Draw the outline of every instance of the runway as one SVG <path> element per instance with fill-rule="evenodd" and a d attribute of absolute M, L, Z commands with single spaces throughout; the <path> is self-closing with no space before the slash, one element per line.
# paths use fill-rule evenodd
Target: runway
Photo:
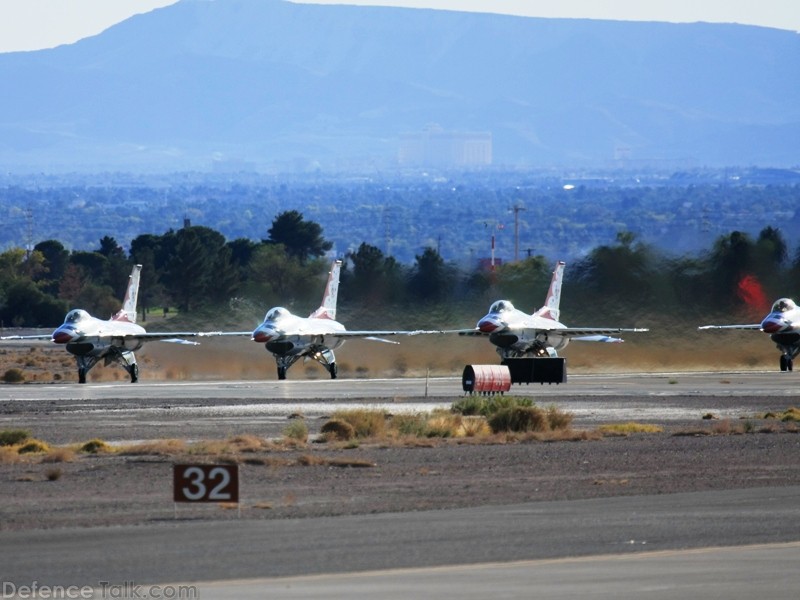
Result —
<path fill-rule="evenodd" d="M 100 437 L 111 442 L 118 441 L 188 437 L 218 437 L 221 431 L 229 434 L 252 433 L 267 436 L 278 435 L 291 414 L 302 414 L 310 421 L 322 418 L 337 410 L 357 406 L 392 412 L 424 412 L 447 407 L 466 396 L 459 377 L 436 378 L 228 381 L 142 381 L 138 383 L 42 384 L 0 385 L 0 428 L 24 427 L 57 444 Z M 736 419 L 770 411 L 781 412 L 800 402 L 800 374 L 775 372 L 687 372 L 682 373 L 573 375 L 562 385 L 514 385 L 509 394 L 529 397 L 542 406 L 553 404 L 575 416 L 574 425 L 588 427 L 603 423 L 631 421 L 669 423 L 696 421 L 704 415 Z"/>
<path fill-rule="evenodd" d="M 0 558 L 4 581 L 17 585 L 66 585 L 99 587 L 105 582 L 146 586 L 194 586 L 198 598 L 485 598 L 489 597 L 612 598 L 796 598 L 800 575 L 796 568 L 800 555 L 797 525 L 800 487 L 790 487 L 536 503 L 466 509 L 287 520 L 196 523 L 165 523 L 131 527 L 13 532 L 0 533 Z"/>
<path fill-rule="evenodd" d="M 200 598 L 368 598 L 435 598 L 536 597 L 657 598 L 692 597 L 715 598 L 796 598 L 800 577 L 795 567 L 800 555 L 800 486 L 544 502 L 450 510 L 259 521 L 156 522 L 134 527 L 0 531 L 0 583 L 12 585 L 89 585 L 102 598 L 102 582 L 167 585 L 194 585 Z M 178 437 L 199 438 L 247 432 L 269 435 L 280 431 L 293 411 L 302 413 L 310 421 L 342 407 L 367 406 L 397 412 L 446 407 L 464 396 L 459 378 L 227 381 L 111 383 L 0 386 L 0 429 L 23 427 L 56 444 L 99 437 L 112 441 Z M 668 423 L 696 422 L 706 413 L 733 420 L 768 411 L 781 411 L 800 402 L 798 374 L 773 372 L 686 373 L 573 375 L 563 386 L 514 386 L 512 394 L 532 397 L 540 405 L 555 404 L 576 416 L 575 425 L 630 421 Z M 115 588 L 114 598 L 137 597 Z"/>

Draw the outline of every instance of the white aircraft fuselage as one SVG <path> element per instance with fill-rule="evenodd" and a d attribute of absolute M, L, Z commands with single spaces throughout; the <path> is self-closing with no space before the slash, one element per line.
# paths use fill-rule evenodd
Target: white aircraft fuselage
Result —
<path fill-rule="evenodd" d="M 515 308 L 509 301 L 501 300 L 492 304 L 488 313 L 477 322 L 477 329 L 481 332 L 489 335 L 489 341 L 500 349 L 504 350 L 507 354 L 526 355 L 534 354 L 547 356 L 565 348 L 569 342 L 569 337 L 559 334 L 558 329 L 566 329 L 566 325 L 552 319 L 534 314 L 528 314 Z"/>
<path fill-rule="evenodd" d="M 65 345 L 67 351 L 76 356 L 85 356 L 90 355 L 101 359 L 110 352 L 127 351 L 135 351 L 141 348 L 143 343 L 140 336 L 146 333 L 143 327 L 134 323 L 123 321 L 103 320 L 93 317 L 83 309 L 74 309 L 67 314 L 64 323 L 55 330 L 52 335 L 52 341 L 57 344 Z"/>
<path fill-rule="evenodd" d="M 780 298 L 773 305 L 770 313 L 765 316 L 759 324 L 723 325 L 709 325 L 698 327 L 702 330 L 721 329 L 759 330 L 769 335 L 781 353 L 779 365 L 781 371 L 793 371 L 793 360 L 800 354 L 800 309 L 791 298 Z"/>

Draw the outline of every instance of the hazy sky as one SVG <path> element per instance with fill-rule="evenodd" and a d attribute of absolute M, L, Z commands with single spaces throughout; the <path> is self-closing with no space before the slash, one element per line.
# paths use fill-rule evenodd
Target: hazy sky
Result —
<path fill-rule="evenodd" d="M 312 0 L 321 4 L 360 4 L 439 8 L 446 9 L 513 14 L 526 16 L 688 22 L 704 21 L 713 22 L 733 22 L 800 31 L 800 0 L 527 0 Z M 0 52 L 41 49 L 74 42 L 81 38 L 96 34 L 133 14 L 146 12 L 158 7 L 173 4 L 176 0 L 0 0 Z"/>

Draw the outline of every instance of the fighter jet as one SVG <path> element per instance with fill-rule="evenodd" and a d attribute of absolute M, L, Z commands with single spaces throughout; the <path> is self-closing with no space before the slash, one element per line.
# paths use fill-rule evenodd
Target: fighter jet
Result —
<path fill-rule="evenodd" d="M 288 309 L 279 306 L 272 308 L 267 312 L 263 322 L 253 332 L 218 332 L 214 335 L 248 335 L 255 342 L 264 344 L 266 349 L 276 358 L 278 380 L 285 380 L 288 369 L 299 359 L 312 359 L 320 363 L 329 372 L 331 379 L 336 379 L 338 370 L 333 349 L 340 347 L 348 338 L 359 338 L 393 344 L 399 343 L 384 339 L 378 336 L 415 335 L 425 332 L 388 330 L 372 331 L 348 331 L 343 324 L 335 320 L 340 273 L 342 261 L 336 260 L 332 265 L 324 291 L 321 305 L 306 318 L 292 314 Z"/>
<path fill-rule="evenodd" d="M 725 325 L 707 325 L 699 327 L 700 330 L 723 329 L 758 330 L 768 334 L 781 352 L 779 364 L 781 372 L 793 371 L 793 361 L 800 353 L 800 309 L 791 298 L 780 298 L 774 303 L 770 312 L 759 324 Z"/>
<path fill-rule="evenodd" d="M 562 262 L 558 262 L 554 271 L 544 305 L 530 315 L 516 309 L 509 300 L 498 300 L 491 305 L 488 313 L 480 319 L 474 329 L 448 331 L 462 335 L 488 337 L 502 359 L 526 357 L 558 357 L 557 351 L 564 349 L 571 340 L 618 343 L 624 340 L 612 336 L 624 333 L 648 332 L 648 329 L 628 328 L 568 327 L 560 322 L 560 302 L 563 274 L 566 264 Z"/>
<path fill-rule="evenodd" d="M 132 383 L 137 382 L 139 373 L 134 352 L 142 347 L 144 342 L 155 340 L 159 341 L 194 345 L 198 344 L 180 338 L 204 335 L 198 332 L 168 332 L 149 333 L 141 326 L 136 324 L 137 312 L 137 302 L 141 265 L 135 265 L 131 273 L 122 308 L 108 320 L 97 319 L 81 308 L 68 311 L 63 324 L 50 335 L 9 336 L 0 338 L 4 340 L 27 340 L 48 339 L 57 344 L 64 345 L 67 351 L 75 356 L 77 362 L 79 383 L 86 383 L 86 375 L 93 366 L 102 359 L 106 367 L 113 362 L 120 364 L 129 374 Z"/>

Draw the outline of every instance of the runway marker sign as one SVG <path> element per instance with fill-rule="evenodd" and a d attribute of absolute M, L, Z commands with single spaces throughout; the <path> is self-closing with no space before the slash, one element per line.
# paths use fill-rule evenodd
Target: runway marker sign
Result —
<path fill-rule="evenodd" d="M 239 488 L 238 465 L 201 465 L 175 464 L 173 470 L 173 486 L 174 502 L 216 502 L 239 503 Z"/>

